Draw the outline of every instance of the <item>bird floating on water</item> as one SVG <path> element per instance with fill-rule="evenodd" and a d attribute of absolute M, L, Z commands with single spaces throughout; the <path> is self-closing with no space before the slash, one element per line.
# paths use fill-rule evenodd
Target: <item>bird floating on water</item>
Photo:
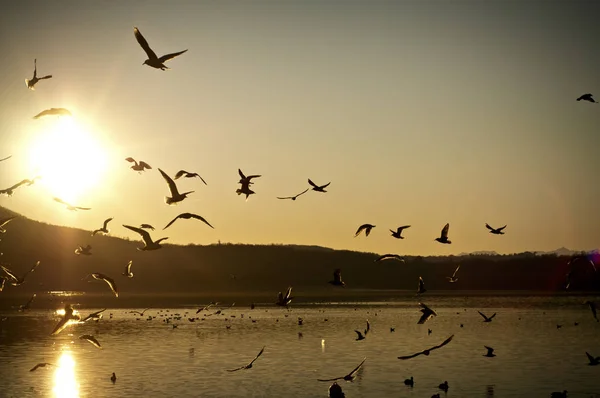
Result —
<path fill-rule="evenodd" d="M 450 342 L 451 342 L 454 336 L 455 335 L 451 335 L 450 337 L 445 340 L 440 344 L 416 353 L 411 355 L 398 357 L 398 359 L 405 360 L 413 358 L 418 356 L 421 355 L 429 356 L 431 352 L 432 351 L 440 348 L 446 345 Z"/>
<path fill-rule="evenodd" d="M 500 235 L 504 234 L 503 230 L 508 226 L 506 224 L 505 226 L 498 228 L 494 228 L 489 225 L 490 224 L 485 223 L 486 228 L 490 230 L 489 233 L 493 234 Z"/>
<path fill-rule="evenodd" d="M 91 208 L 86 207 L 74 206 L 66 202 L 59 198 L 55 197 L 54 196 L 53 200 L 66 206 L 67 209 L 71 211 L 82 210 L 91 210 Z"/>
<path fill-rule="evenodd" d="M 294 195 L 295 196 L 281 197 L 277 197 L 277 199 L 290 199 L 294 201 L 300 196 L 308 192 L 309 188 L 307 188 L 307 189 L 298 194 Z"/>
<path fill-rule="evenodd" d="M 138 247 L 137 250 L 143 251 L 156 250 L 161 248 L 163 246 L 159 243 L 165 240 L 169 237 L 164 237 L 155 241 L 152 240 L 148 231 L 146 231 L 143 229 L 127 225 L 123 225 L 124 227 L 129 229 L 139 234 L 142 238 L 145 244 L 145 247 Z"/>
<path fill-rule="evenodd" d="M 489 357 L 494 357 L 497 355 L 492 352 L 494 352 L 494 348 L 487 346 L 483 346 L 487 349 L 487 353 L 482 356 Z"/>
<path fill-rule="evenodd" d="M 116 375 L 113 371 L 111 378 L 111 381 L 114 385 L 117 379 Z"/>
<path fill-rule="evenodd" d="M 129 278 L 133 278 L 133 272 L 131 271 L 132 261 L 131 259 L 125 267 L 125 269 L 122 275 L 127 277 Z"/>
<path fill-rule="evenodd" d="M 77 314 L 74 314 L 74 310 L 70 304 L 66 304 L 64 310 L 64 315 L 51 333 L 50 336 L 54 336 L 58 334 L 63 330 L 73 321 L 80 321 L 81 317 Z"/>
<path fill-rule="evenodd" d="M 175 175 L 174 179 L 176 180 L 182 177 L 187 178 L 191 178 L 198 177 L 206 186 L 207 184 L 203 178 L 197 173 L 194 173 L 188 172 L 184 170 L 179 170 Z"/>
<path fill-rule="evenodd" d="M 309 179 L 308 178 L 308 183 L 312 186 L 312 190 L 318 192 L 326 193 L 327 191 L 324 189 L 327 188 L 331 183 L 332 182 L 327 183 L 327 184 L 319 186 Z"/>
<path fill-rule="evenodd" d="M 110 231 L 107 226 L 108 226 L 108 223 L 113 220 L 112 216 L 111 218 L 106 219 L 103 224 L 103 227 L 92 232 L 92 236 L 96 235 L 97 233 L 108 234 Z"/>
<path fill-rule="evenodd" d="M 333 275 L 333 280 L 328 282 L 329 283 L 335 286 L 340 286 L 345 287 L 345 282 L 342 281 L 341 273 L 341 269 L 337 268 L 339 269 L 335 269 Z"/>
<path fill-rule="evenodd" d="M 181 213 L 168 223 L 163 229 L 164 230 L 166 229 L 176 221 L 176 220 L 181 219 L 195 219 L 199 220 L 203 222 L 210 227 L 214 229 L 214 227 L 204 218 L 203 217 L 196 214 L 190 213 Z"/>
<path fill-rule="evenodd" d="M 34 116 L 33 119 L 38 119 L 44 116 L 50 116 L 55 115 L 60 117 L 61 116 L 72 116 L 72 114 L 68 109 L 64 108 L 51 108 L 43 111 Z"/>
<path fill-rule="evenodd" d="M 496 313 L 495 312 L 492 316 L 488 317 L 480 311 L 477 312 L 484 318 L 483 322 L 491 322 L 492 320 L 496 315 Z"/>
<path fill-rule="evenodd" d="M 593 103 L 599 103 L 592 97 L 594 96 L 590 93 L 586 93 L 577 98 L 577 101 L 581 101 L 582 100 L 587 101 Z"/>
<path fill-rule="evenodd" d="M 334 381 L 342 379 L 346 381 L 353 382 L 356 377 L 357 372 L 360 370 L 366 360 L 366 356 L 358 366 L 357 366 L 349 373 L 347 375 L 329 379 L 316 379 L 319 381 L 325 382 Z"/>
<path fill-rule="evenodd" d="M 107 283 L 111 290 L 115 295 L 118 299 L 118 293 L 116 284 L 113 279 L 104 274 L 100 273 L 91 273 L 84 278 L 82 279 L 87 279 L 91 275 L 94 279 L 103 281 Z"/>
<path fill-rule="evenodd" d="M 360 226 L 355 233 L 354 237 L 357 237 L 364 229 L 365 233 L 366 234 L 364 235 L 368 237 L 372 229 L 373 228 L 377 226 L 370 224 L 364 224 Z"/>
<path fill-rule="evenodd" d="M 165 62 L 178 56 L 188 51 L 187 49 L 182 51 L 177 52 L 168 54 L 158 57 L 150 47 L 145 39 L 137 27 L 134 27 L 134 35 L 136 39 L 142 48 L 146 53 L 148 57 L 143 63 L 142 65 L 147 65 L 154 68 L 164 70 L 171 69 L 164 65 Z"/>
<path fill-rule="evenodd" d="M 167 183 L 170 191 L 171 197 L 165 196 L 165 203 L 169 205 L 173 205 L 182 201 L 187 198 L 187 196 L 195 191 L 190 191 L 182 193 L 179 193 L 176 184 L 172 178 L 167 175 L 164 171 L 159 168 L 158 169 L 161 174 L 163 178 Z"/>
<path fill-rule="evenodd" d="M 408 386 L 413 387 L 414 385 L 414 378 L 412 375 L 410 379 L 405 379 L 404 384 Z"/>
<path fill-rule="evenodd" d="M 451 277 L 446 277 L 450 283 L 454 283 L 458 281 L 458 277 L 456 277 L 456 275 L 459 269 L 460 269 L 460 265 L 458 265 Z"/>
<path fill-rule="evenodd" d="M 265 347 L 263 347 L 254 359 L 248 364 L 234 369 L 228 370 L 226 371 L 232 372 L 236 371 L 249 369 L 253 367 L 253 363 L 263 354 Z"/>
<path fill-rule="evenodd" d="M 390 229 L 391 235 L 393 237 L 397 239 L 404 239 L 403 235 L 402 237 L 401 235 L 403 230 L 412 227 L 409 225 L 404 225 L 406 226 L 402 226 L 398 227 L 396 231 Z"/>
<path fill-rule="evenodd" d="M 444 381 L 444 383 L 439 384 L 438 388 L 442 390 L 447 393 L 447 392 L 449 388 L 448 382 L 446 381 Z"/>
<path fill-rule="evenodd" d="M 449 223 L 447 223 L 443 228 L 441 232 L 441 236 L 440 237 L 435 239 L 437 241 L 444 244 L 451 244 L 452 242 L 448 239 Z"/>
<path fill-rule="evenodd" d="M 374 262 L 378 262 L 383 261 L 389 259 L 393 259 L 401 262 L 404 263 L 405 261 L 400 255 L 396 254 L 384 254 L 374 260 Z"/>
<path fill-rule="evenodd" d="M 423 303 L 419 303 L 420 307 L 421 305 L 421 310 L 422 314 L 420 318 L 417 323 L 418 324 L 423 324 L 428 320 L 434 316 L 437 316 L 437 313 L 433 310 Z"/>
<path fill-rule="evenodd" d="M 34 59 L 34 69 L 33 76 L 31 80 L 25 78 L 25 82 L 27 86 L 30 90 L 35 90 L 35 86 L 38 82 L 40 80 L 48 79 L 52 78 L 52 75 L 48 75 L 41 77 L 37 78 L 37 59 Z"/>

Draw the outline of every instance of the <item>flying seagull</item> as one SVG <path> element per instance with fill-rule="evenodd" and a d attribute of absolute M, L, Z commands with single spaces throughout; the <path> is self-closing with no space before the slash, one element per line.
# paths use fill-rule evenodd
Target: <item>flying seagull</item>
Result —
<path fill-rule="evenodd" d="M 313 187 L 312 190 L 318 192 L 326 193 L 327 191 L 324 189 L 327 187 L 332 183 L 330 182 L 324 185 L 320 186 L 319 186 L 310 180 L 312 179 L 308 179 L 308 183 Z"/>
<path fill-rule="evenodd" d="M 400 256 L 396 254 L 384 254 L 374 260 L 374 262 L 378 262 L 383 261 L 387 259 L 394 259 L 404 263 L 405 262 L 403 258 Z"/>
<path fill-rule="evenodd" d="M 253 175 L 245 176 L 241 169 L 238 169 L 238 174 L 239 174 L 241 178 L 238 182 L 239 183 L 243 185 L 250 185 L 254 183 L 250 181 L 252 180 L 252 179 L 261 177 L 261 175 Z"/>
<path fill-rule="evenodd" d="M 599 321 L 599 320 L 597 316 L 596 306 L 595 303 L 589 300 L 587 300 L 584 304 L 590 305 L 589 306 L 591 311 L 594 318 L 598 323 Z"/>
<path fill-rule="evenodd" d="M 31 90 L 35 90 L 34 86 L 36 85 L 39 80 L 48 79 L 52 78 L 52 75 L 48 75 L 41 77 L 37 78 L 37 59 L 34 59 L 34 71 L 33 76 L 31 80 L 27 79 L 25 79 L 26 84 L 29 89 Z"/>
<path fill-rule="evenodd" d="M 154 230 L 156 229 L 151 225 L 149 224 L 142 224 L 141 223 L 140 228 Z"/>
<path fill-rule="evenodd" d="M 450 283 L 454 283 L 458 281 L 458 278 L 456 276 L 457 273 L 460 268 L 460 265 L 458 265 L 451 277 L 446 277 Z"/>
<path fill-rule="evenodd" d="M 434 316 L 437 316 L 437 313 L 433 310 L 423 303 L 419 303 L 419 304 L 422 308 L 421 309 L 422 314 L 417 324 L 423 324 L 428 320 Z"/>
<path fill-rule="evenodd" d="M 231 369 L 226 371 L 233 372 L 235 371 L 249 369 L 253 367 L 253 363 L 263 354 L 265 347 L 263 347 L 255 358 L 248 364 L 235 369 Z"/>
<path fill-rule="evenodd" d="M 484 355 L 482 356 L 489 357 L 493 357 L 497 356 L 492 352 L 494 352 L 494 348 L 487 346 L 483 346 L 487 349 L 487 353 Z"/>
<path fill-rule="evenodd" d="M 92 232 L 92 236 L 93 236 L 98 233 L 107 234 L 109 233 L 109 229 L 107 227 L 108 223 L 113 220 L 112 216 L 111 218 L 106 219 L 103 224 L 103 227 Z"/>
<path fill-rule="evenodd" d="M 192 178 L 197 177 L 206 185 L 207 185 L 204 179 L 197 173 L 191 173 L 184 170 L 181 170 L 177 172 L 174 178 L 176 180 L 182 177 L 187 178 Z"/>
<path fill-rule="evenodd" d="M 97 339 L 93 336 L 88 334 L 84 334 L 86 335 L 79 336 L 79 339 L 88 341 L 89 342 L 96 347 L 100 349 L 102 349 L 101 345 L 100 344 Z"/>
<path fill-rule="evenodd" d="M 118 297 L 118 293 L 116 284 L 113 279 L 101 273 L 93 273 L 88 275 L 84 278 L 82 279 L 87 279 L 91 275 L 94 279 L 99 280 L 106 282 L 116 297 Z"/>
<path fill-rule="evenodd" d="M 236 192 L 238 195 L 245 194 L 246 198 L 246 202 L 247 201 L 249 196 L 253 194 L 255 194 L 255 192 L 249 188 L 249 183 L 245 184 L 243 184 L 242 187 L 237 189 Z"/>
<path fill-rule="evenodd" d="M 33 272 L 37 267 L 40 263 L 40 261 L 38 261 L 21 277 L 16 276 L 14 272 L 2 265 L 0 265 L 0 267 L 10 279 L 10 284 L 13 286 L 18 286 L 24 283 L 25 279 L 29 273 Z"/>
<path fill-rule="evenodd" d="M 423 278 L 420 276 L 419 275 L 418 288 L 417 294 L 422 294 L 426 292 L 427 291 L 425 287 Z"/>
<path fill-rule="evenodd" d="M 132 260 L 130 260 L 126 266 L 124 272 L 121 274 L 129 278 L 133 278 L 133 274 L 131 270 L 132 262 Z"/>
<path fill-rule="evenodd" d="M 125 160 L 131 163 L 135 163 L 130 168 L 141 173 L 142 172 L 146 169 L 153 169 L 150 165 L 143 161 L 137 161 L 133 158 L 128 156 Z"/>
<path fill-rule="evenodd" d="M 5 286 L 5 283 L 8 278 L 6 277 L 0 276 L 0 292 L 2 292 Z"/>
<path fill-rule="evenodd" d="M 449 240 L 448 239 L 449 223 L 447 223 L 442 229 L 440 237 L 435 239 L 437 241 L 444 244 L 451 244 L 451 241 Z"/>
<path fill-rule="evenodd" d="M 16 216 L 13 216 L 9 217 L 5 217 L 7 218 L 0 219 L 0 233 L 5 233 L 6 231 L 4 228 L 4 226 L 14 219 L 16 218 Z"/>
<path fill-rule="evenodd" d="M 405 237 L 401 236 L 403 230 L 412 227 L 409 225 L 404 225 L 406 226 L 402 226 L 398 227 L 396 231 L 394 231 L 390 229 L 391 235 L 392 236 L 395 238 L 400 239 L 405 239 L 403 238 Z"/>
<path fill-rule="evenodd" d="M 172 205 L 182 201 L 190 194 L 195 191 L 190 191 L 180 194 L 174 181 L 163 171 L 159 167 L 159 171 L 164 179 L 167 183 L 170 191 L 171 197 L 165 197 L 165 204 Z"/>
<path fill-rule="evenodd" d="M 140 315 L 141 316 L 143 316 L 146 311 L 150 309 L 151 308 L 145 308 L 144 310 L 140 312 L 141 311 L 130 311 L 130 313 L 136 313 Z"/>
<path fill-rule="evenodd" d="M 68 110 L 64 108 L 51 108 L 43 111 L 39 113 L 32 118 L 37 119 L 38 119 L 44 116 L 52 115 L 61 116 L 72 116 L 71 112 Z"/>
<path fill-rule="evenodd" d="M 49 363 L 39 363 L 34 366 L 34 367 L 30 369 L 30 372 L 32 372 L 38 369 L 39 368 L 44 367 L 49 365 L 50 366 L 54 366 L 53 364 Z"/>
<path fill-rule="evenodd" d="M 337 270 L 336 268 L 333 274 L 334 280 L 327 282 L 335 286 L 340 286 L 345 287 L 345 282 L 342 281 L 341 273 L 341 269 L 338 268 Z"/>
<path fill-rule="evenodd" d="M 74 252 L 75 254 L 82 255 L 92 255 L 91 250 L 92 249 L 91 245 L 88 244 L 86 247 L 79 246 Z"/>
<path fill-rule="evenodd" d="M 91 210 L 91 208 L 85 207 L 74 206 L 66 202 L 59 198 L 55 197 L 54 196 L 53 200 L 66 206 L 67 209 L 72 211 L 81 210 Z"/>
<path fill-rule="evenodd" d="M 496 316 L 496 314 L 495 312 L 492 316 L 488 317 L 484 314 L 482 312 L 478 311 L 479 314 L 484 318 L 483 322 L 491 322 L 494 317 Z"/>
<path fill-rule="evenodd" d="M 590 354 L 587 351 L 586 354 L 588 358 L 589 362 L 588 365 L 593 366 L 599 365 L 600 363 L 600 357 L 594 357 Z"/>
<path fill-rule="evenodd" d="M 163 63 L 182 54 L 189 50 L 188 49 L 178 52 L 164 55 L 159 58 L 149 46 L 147 42 L 137 27 L 134 27 L 134 35 L 136 39 L 147 55 L 148 59 L 144 61 L 142 65 L 146 64 L 147 65 L 154 68 L 163 70 L 170 69 Z"/>
<path fill-rule="evenodd" d="M 300 196 L 306 193 L 309 189 L 308 187 L 307 189 L 302 192 L 298 194 L 293 196 L 283 197 L 277 197 L 277 199 L 290 199 L 294 201 Z"/>
<path fill-rule="evenodd" d="M 21 181 L 8 188 L 1 190 L 0 189 L 0 194 L 3 194 L 8 196 L 12 196 L 15 190 L 25 184 L 29 185 L 34 184 L 32 180 L 25 179 Z"/>
<path fill-rule="evenodd" d="M 362 331 L 356 330 L 355 331 L 357 334 L 357 341 L 362 340 L 363 340 L 367 337 L 366 336 L 370 330 L 370 324 L 368 320 L 366 322 L 367 325 L 366 328 L 363 333 Z"/>
<path fill-rule="evenodd" d="M 89 320 L 98 320 L 102 317 L 102 313 L 107 310 L 106 309 L 106 308 L 90 314 L 89 315 L 80 321 L 83 323 Z"/>
<path fill-rule="evenodd" d="M 578 99 L 577 97 L 577 101 L 581 101 L 582 100 L 587 101 L 593 103 L 599 103 L 592 97 L 594 96 L 590 93 L 589 93 L 581 95 Z"/>
<path fill-rule="evenodd" d="M 494 228 L 487 224 L 488 223 L 485 224 L 486 228 L 490 230 L 490 233 L 500 235 L 504 234 L 503 230 L 506 228 L 506 225 L 502 227 L 498 228 Z"/>
<path fill-rule="evenodd" d="M 199 220 L 203 222 L 210 227 L 214 229 L 214 227 L 205 219 L 201 216 L 191 213 L 181 213 L 168 223 L 163 229 L 163 230 L 167 228 L 171 225 L 178 219 L 189 219 L 193 218 Z"/>
<path fill-rule="evenodd" d="M 365 236 L 369 236 L 371 229 L 375 227 L 375 225 L 369 224 L 362 224 L 357 230 L 354 236 L 355 237 L 357 237 L 364 229 L 365 233 Z"/>
<path fill-rule="evenodd" d="M 160 243 L 164 240 L 168 239 L 168 237 L 162 238 L 156 241 L 153 241 L 149 233 L 143 229 L 127 225 L 123 225 L 124 227 L 129 229 L 137 233 L 141 236 L 143 241 L 144 241 L 145 245 L 144 247 L 138 247 L 137 250 L 143 251 L 156 250 L 162 247 Z"/>
<path fill-rule="evenodd" d="M 359 370 L 362 366 L 366 360 L 366 356 L 360 364 L 356 367 L 348 374 L 344 376 L 334 378 L 330 379 L 316 379 L 319 381 L 327 382 L 331 381 L 335 381 L 341 379 L 352 382 L 356 377 L 356 375 Z"/>
<path fill-rule="evenodd" d="M 285 294 L 285 295 L 281 293 L 283 292 L 278 292 L 278 299 L 277 297 L 276 305 L 281 306 L 283 306 L 287 307 L 291 302 L 293 298 L 291 295 L 292 289 L 291 285 L 287 290 Z"/>
<path fill-rule="evenodd" d="M 21 312 L 22 312 L 29 309 L 33 301 L 36 297 L 37 295 L 34 293 L 25 305 L 20 305 L 18 311 Z"/>
<path fill-rule="evenodd" d="M 10 159 L 12 156 L 13 155 L 10 155 L 4 158 L 0 159 L 0 162 Z"/>
<path fill-rule="evenodd" d="M 74 310 L 70 304 L 66 304 L 64 310 L 65 313 L 50 335 L 54 336 L 58 334 L 65 328 L 70 324 L 70 321 L 78 321 L 82 318 L 77 314 L 74 314 Z"/>
<path fill-rule="evenodd" d="M 432 350 L 438 349 L 448 344 L 453 339 L 454 335 L 452 335 L 440 344 L 436 346 L 429 348 L 411 355 L 398 357 L 398 359 L 405 360 L 410 359 L 416 357 L 420 355 L 424 355 L 429 356 Z"/>

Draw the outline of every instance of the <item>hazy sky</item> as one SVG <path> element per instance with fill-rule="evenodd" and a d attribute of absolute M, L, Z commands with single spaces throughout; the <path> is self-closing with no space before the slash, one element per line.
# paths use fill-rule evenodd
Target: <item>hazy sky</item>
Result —
<path fill-rule="evenodd" d="M 600 52 L 598 48 L 600 4 L 596 1 L 243 1 L 9 2 L 0 12 L 0 48 L 3 58 L 0 80 L 0 157 L 14 156 L 0 165 L 1 189 L 38 173 L 45 177 L 34 186 L 19 188 L 12 197 L 0 197 L 0 204 L 36 220 L 92 230 L 112 216 L 111 234 L 138 239 L 120 224 L 152 223 L 157 228 L 152 237 L 170 236 L 170 243 L 297 243 L 374 252 L 431 255 L 487 250 L 508 253 L 528 250 L 589 249 L 600 246 L 600 105 L 574 101 L 583 93 L 593 93 L 600 100 Z M 199 173 L 209 185 L 197 180 L 178 181 L 179 188 L 196 192 L 176 207 L 163 203 L 168 190 L 156 168 L 172 174 L 181 169 Z M 167 64 L 173 69 L 164 72 L 142 65 L 147 56 L 132 35 L 136 25 L 158 55 L 190 49 Z M 247 174 L 261 174 L 248 201 L 236 194 L 239 167 Z M 311 191 L 294 202 L 275 198 L 295 194 L 308 187 L 307 177 L 320 184 L 332 182 L 326 194 Z M 68 107 L 75 117 L 32 120 L 32 116 L 49 107 Z M 205 217 L 216 229 L 193 220 L 179 220 L 165 231 L 158 231 L 180 212 L 195 212 Z M 53 79 L 40 81 L 33 92 L 27 89 L 23 79 L 32 77 L 34 57 L 38 59 L 38 75 L 53 74 Z M 52 200 L 53 195 L 93 209 L 88 212 L 70 212 Z M 124 159 L 129 156 L 148 162 L 154 169 L 139 175 Z M 450 222 L 451 246 L 434 242 L 445 222 Z M 365 222 L 377 225 L 369 237 L 353 237 L 356 228 Z M 392 238 L 388 229 L 410 223 L 403 241 Z M 483 225 L 508 226 L 504 236 L 490 235 Z"/>

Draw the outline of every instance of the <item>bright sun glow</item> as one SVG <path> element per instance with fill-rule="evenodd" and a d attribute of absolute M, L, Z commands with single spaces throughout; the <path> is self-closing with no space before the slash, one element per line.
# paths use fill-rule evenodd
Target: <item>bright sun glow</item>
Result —
<path fill-rule="evenodd" d="M 54 374 L 54 383 L 53 392 L 55 397 L 60 398 L 64 398 L 79 397 L 79 385 L 77 382 L 75 375 L 75 368 L 76 364 L 72 356 L 69 352 L 63 352 L 57 363 L 57 367 Z"/>
<path fill-rule="evenodd" d="M 58 197 L 69 203 L 74 204 L 82 195 L 100 185 L 108 164 L 107 153 L 98 140 L 89 130 L 70 117 L 62 117 L 55 120 L 44 120 L 44 126 L 52 126 L 38 132 L 31 147 L 30 154 L 31 167 L 41 178 L 38 183 L 46 188 L 52 196 Z"/>

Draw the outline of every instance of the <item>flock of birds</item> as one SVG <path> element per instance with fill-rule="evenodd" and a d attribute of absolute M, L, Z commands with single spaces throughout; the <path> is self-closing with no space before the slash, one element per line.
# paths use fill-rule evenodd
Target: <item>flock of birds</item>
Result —
<path fill-rule="evenodd" d="M 183 201 L 195 191 L 180 192 L 175 181 L 181 178 L 198 178 L 206 185 L 206 181 L 197 173 L 179 170 L 173 178 L 158 167 L 158 170 L 168 187 L 170 196 L 165 196 L 165 204 L 174 205 Z M 145 52 L 148 58 L 141 64 L 164 71 L 168 68 L 166 62 L 185 53 L 187 49 L 158 57 L 152 49 L 138 28 L 134 26 L 134 37 Z M 64 307 L 64 314 L 49 335 L 55 336 L 72 324 L 84 323 L 90 320 L 100 320 L 105 309 L 91 314 L 83 319 L 68 302 Z M 149 224 L 141 224 L 137 226 L 123 224 L 123 227 L 137 233 L 145 244 L 137 250 L 145 251 L 158 250 L 167 236 L 154 241 L 150 234 L 155 228 Z M 4 265 L 0 265 L 4 275 L 0 276 L 0 292 L 4 289 L 6 282 L 13 286 L 18 286 L 24 283 L 26 277 L 40 265 L 39 261 L 20 277 Z M 334 382 L 329 389 L 330 397 L 336 398 L 345 396 L 336 380 L 353 381 L 366 360 L 365 358 L 349 374 L 340 377 L 317 380 L 327 382 Z M 246 175 L 238 168 L 240 187 L 235 191 L 239 195 L 245 195 L 246 200 L 256 192 L 251 187 L 260 175 Z M 326 193 L 331 182 L 320 185 L 308 179 L 309 187 L 296 195 L 276 197 L 277 199 L 295 201 L 310 190 L 320 193 Z M 94 272 L 85 276 L 82 280 L 91 278 L 105 282 L 115 297 L 119 297 L 117 285 L 114 279 L 100 272 Z M 450 343 L 453 339 L 453 334 L 439 344 L 412 354 L 397 357 L 401 360 L 408 360 L 422 355 L 426 356 Z M 164 231 L 180 219 L 197 219 L 209 227 L 214 228 L 205 218 L 197 214 L 186 212 L 175 216 L 163 229 Z M 7 188 L 0 190 L 0 195 L 12 196 L 17 189 L 23 186 L 30 186 L 41 177 L 37 176 L 32 179 L 25 179 Z M 32 117 L 38 119 L 45 116 L 72 116 L 71 112 L 64 108 L 49 108 Z M 437 314 L 433 309 L 419 301 L 421 315 L 417 323 L 423 324 Z M 31 91 L 42 80 L 51 79 L 52 75 L 37 77 L 37 59 L 35 59 L 33 77 L 24 81 Z M 275 304 L 287 308 L 292 301 L 292 286 L 285 293 L 279 292 Z M 126 161 L 132 164 L 131 169 L 140 173 L 153 168 L 146 162 L 128 157 Z M 439 237 L 434 239 L 441 244 L 451 244 L 449 237 L 449 222 L 443 226 Z M 91 208 L 71 204 L 55 196 L 53 200 L 63 205 L 70 211 L 91 210 Z M 359 226 L 354 235 L 356 238 L 363 233 L 367 238 L 376 226 L 372 224 L 367 223 Z M 226 371 L 232 372 L 251 369 L 264 352 L 264 346 L 249 364 Z M 341 269 L 335 269 L 330 285 L 345 287 L 346 283 L 342 280 Z M 405 239 L 403 233 L 411 225 L 404 225 L 390 230 L 392 238 Z M 106 218 L 101 228 L 92 231 L 92 236 L 110 233 L 108 225 L 114 218 Z M 92 334 L 82 334 L 79 339 L 90 342 L 96 348 L 102 348 L 98 340 Z M 374 261 L 394 260 L 404 262 L 403 258 L 396 254 L 384 254 Z M 357 341 L 366 339 L 371 327 L 368 320 L 364 331 L 356 330 Z M 494 235 L 504 235 L 506 226 L 495 228 L 486 223 L 485 227 Z M 78 247 L 74 252 L 78 255 L 91 255 L 91 245 Z M 16 217 L 12 216 L 0 220 L 0 233 L 6 233 L 6 225 Z M 420 296 L 427 292 L 423 278 L 419 276 L 417 294 Z M 132 260 L 125 267 L 122 276 L 133 279 Z M 449 283 L 458 283 L 459 264 L 451 276 L 446 277 Z M 598 103 L 589 92 L 580 96 L 577 100 Z M 594 357 L 586 352 L 590 365 L 600 365 L 600 357 Z M 28 310 L 37 294 L 34 294 L 26 304 L 19 306 L 19 311 Z M 585 302 L 590 308 L 594 318 L 598 321 L 595 304 L 589 300 Z M 583 259 L 589 261 L 596 272 L 595 263 L 586 257 L 577 257 L 572 259 L 569 265 Z M 484 346 L 487 351 L 483 356 L 491 358 L 496 356 L 492 347 Z M 492 322 L 496 314 L 489 316 L 479 312 L 485 322 Z M 571 266 L 566 278 L 566 288 L 568 289 L 573 268 Z M 33 366 L 32 371 L 52 364 L 43 362 Z M 438 386 L 440 390 L 447 392 L 449 387 L 446 381 Z M 566 391 L 553 393 L 552 397 L 566 397 Z M 405 380 L 405 385 L 414 386 L 414 377 Z M 212 304 L 200 309 L 196 313 L 209 309 Z M 116 382 L 116 376 L 114 372 L 111 377 L 112 383 Z M 2 162 L 12 158 L 8 156 L 0 160 Z M 436 394 L 431 398 L 440 396 Z"/>

